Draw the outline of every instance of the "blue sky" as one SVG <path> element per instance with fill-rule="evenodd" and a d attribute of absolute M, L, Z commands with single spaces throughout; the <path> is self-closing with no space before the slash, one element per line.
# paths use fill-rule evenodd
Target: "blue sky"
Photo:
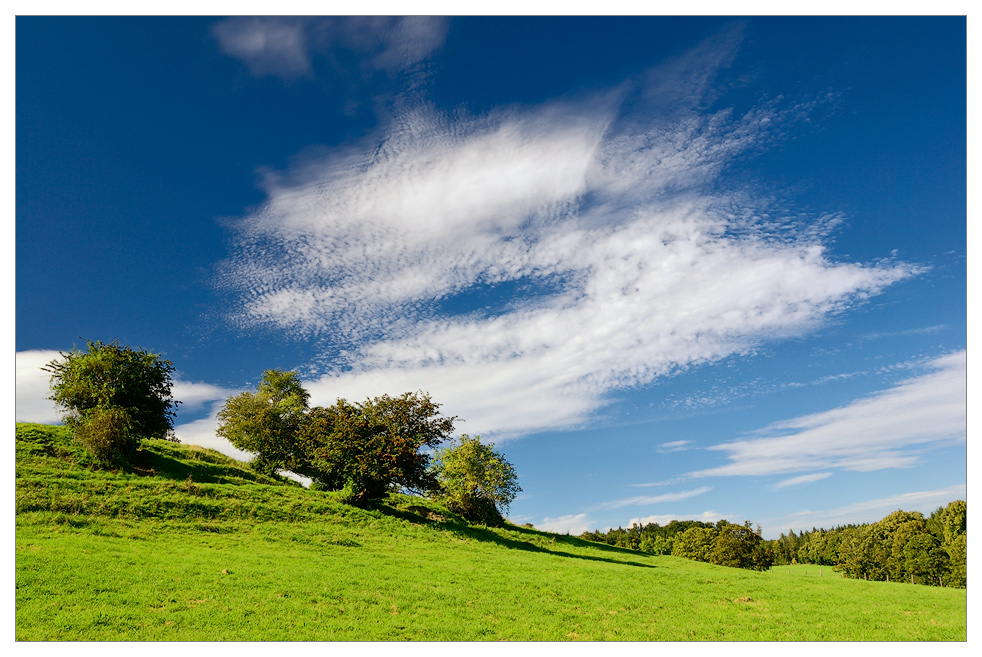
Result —
<path fill-rule="evenodd" d="M 177 367 L 178 438 L 246 457 L 214 436 L 215 416 L 226 396 L 255 387 L 264 368 L 296 369 L 318 405 L 420 389 L 430 392 L 464 432 L 494 441 L 516 467 L 524 491 L 511 507 L 511 520 L 563 532 L 683 519 L 754 521 L 770 539 L 785 530 L 876 520 L 897 508 L 930 510 L 966 495 L 966 19 L 954 18 L 120 18 L 21 17 L 16 20 L 16 419 L 56 423 L 39 366 L 85 339 L 116 341 L 162 353 Z"/>

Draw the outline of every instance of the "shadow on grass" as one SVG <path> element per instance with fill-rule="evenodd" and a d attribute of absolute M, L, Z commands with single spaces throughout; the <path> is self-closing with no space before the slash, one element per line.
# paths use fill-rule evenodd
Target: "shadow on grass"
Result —
<path fill-rule="evenodd" d="M 488 528 L 468 524 L 458 517 L 434 517 L 435 512 L 423 513 L 429 511 L 423 507 L 410 507 L 414 510 L 402 510 L 381 504 L 370 507 L 383 514 L 418 524 L 430 525 L 452 533 L 461 538 L 496 544 L 506 548 L 556 556 L 645 568 L 658 568 L 653 565 L 602 557 L 571 553 L 547 548 L 529 541 L 517 540 L 503 536 Z M 507 531 L 545 540 L 559 544 L 614 552 L 628 556 L 636 557 L 640 554 L 635 551 L 592 542 L 566 535 L 552 535 L 532 529 L 514 526 L 506 526 Z"/>

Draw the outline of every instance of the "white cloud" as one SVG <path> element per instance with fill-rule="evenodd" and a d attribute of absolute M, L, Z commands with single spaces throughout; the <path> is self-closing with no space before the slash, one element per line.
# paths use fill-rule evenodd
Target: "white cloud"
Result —
<path fill-rule="evenodd" d="M 312 58 L 315 53 L 347 51 L 355 54 L 364 68 L 384 71 L 391 74 L 414 68 L 442 46 L 446 38 L 447 20 L 441 17 L 413 16 L 408 17 L 355 16 L 310 18 L 292 17 L 233 17 L 217 23 L 211 29 L 222 51 L 243 61 L 255 76 L 272 75 L 288 78 L 312 74 Z M 347 59 L 328 58 L 328 62 L 339 68 L 347 67 Z"/>
<path fill-rule="evenodd" d="M 448 21 L 442 17 L 418 16 L 395 17 L 387 16 L 355 16 L 338 19 L 342 32 L 341 40 L 348 46 L 357 52 L 372 56 L 369 61 L 374 68 L 394 72 L 411 68 L 426 59 L 445 42 L 448 25 Z"/>
<path fill-rule="evenodd" d="M 673 452 L 684 451 L 690 448 L 691 441 L 687 440 L 678 440 L 659 444 L 657 450 L 661 453 L 669 453 Z"/>
<path fill-rule="evenodd" d="M 16 353 L 16 388 L 15 417 L 17 422 L 31 422 L 45 424 L 61 423 L 62 416 L 55 404 L 46 398 L 50 395 L 50 374 L 40 369 L 53 360 L 61 358 L 60 352 L 53 350 L 30 350 Z"/>
<path fill-rule="evenodd" d="M 825 479 L 833 475 L 831 472 L 825 472 L 823 473 L 817 473 L 790 478 L 777 483 L 772 487 L 777 490 L 789 487 L 802 485 Z"/>
<path fill-rule="evenodd" d="M 667 493 L 655 496 L 638 496 L 597 504 L 591 508 L 595 510 L 602 509 L 614 509 L 629 506 L 647 505 L 684 500 L 693 497 L 704 494 L 712 490 L 712 486 L 704 486 L 697 489 L 672 493 Z"/>
<path fill-rule="evenodd" d="M 241 391 L 199 382 L 190 382 L 175 378 L 173 382 L 171 392 L 174 399 L 181 402 L 177 412 L 183 411 L 196 410 L 211 403 L 222 401 L 233 395 L 237 394 Z"/>
<path fill-rule="evenodd" d="M 780 534 L 792 530 L 797 532 L 810 530 L 814 527 L 829 529 L 839 525 L 872 523 L 899 509 L 907 511 L 919 511 L 928 515 L 936 509 L 953 501 L 966 499 L 966 484 L 959 484 L 942 489 L 899 494 L 892 496 L 819 511 L 806 510 L 784 516 L 764 519 L 760 523 L 764 531 L 764 537 L 768 539 L 778 538 Z"/>
<path fill-rule="evenodd" d="M 224 52 L 243 61 L 254 75 L 275 75 L 289 77 L 306 74 L 310 71 L 309 46 L 302 19 L 287 17 L 234 17 L 214 25 L 213 32 Z"/>
<path fill-rule="evenodd" d="M 960 351 L 936 359 L 927 364 L 931 372 L 908 380 L 895 387 L 843 407 L 772 424 L 760 432 L 773 436 L 725 443 L 708 448 L 725 452 L 731 462 L 725 465 L 692 473 L 696 477 L 730 475 L 764 475 L 828 469 L 867 471 L 889 468 L 909 467 L 916 464 L 920 450 L 965 440 L 967 416 L 966 401 L 966 352 Z"/>
<path fill-rule="evenodd" d="M 572 515 L 567 515 L 556 518 L 545 518 L 539 523 L 535 524 L 537 530 L 562 534 L 578 535 L 591 530 L 590 520 L 587 514 L 576 514 Z"/>
<path fill-rule="evenodd" d="M 749 192 L 720 193 L 718 177 L 732 159 L 768 141 L 768 133 L 801 109 L 767 103 L 739 117 L 723 111 L 706 117 L 689 111 L 651 123 L 643 93 L 631 98 L 636 108 L 626 117 L 623 89 L 613 94 L 528 108 L 508 108 L 481 116 L 436 112 L 424 105 L 404 112 L 380 141 L 310 159 L 265 184 L 267 202 L 237 223 L 238 243 L 218 282 L 236 299 L 229 319 L 240 326 L 286 331 L 300 339 L 324 338 L 343 343 L 334 367 L 310 385 L 316 403 L 422 389 L 467 421 L 467 431 L 502 437 L 584 423 L 615 389 L 641 385 L 685 367 L 747 351 L 762 340 L 801 334 L 919 270 L 901 263 L 865 265 L 834 262 L 820 242 L 837 215 L 811 223 L 761 216 Z M 702 50 L 694 55 L 704 87 L 728 58 Z M 452 314 L 458 299 L 484 289 L 492 300 L 486 310 Z M 657 88 L 657 75 L 646 81 L 648 91 Z"/>
<path fill-rule="evenodd" d="M 239 460 L 249 462 L 254 455 L 234 447 L 231 443 L 215 434 L 218 423 L 217 416 L 218 408 L 215 409 L 210 416 L 192 422 L 175 425 L 174 430 L 175 437 L 183 444 L 196 445 L 216 450 L 226 455 Z"/>

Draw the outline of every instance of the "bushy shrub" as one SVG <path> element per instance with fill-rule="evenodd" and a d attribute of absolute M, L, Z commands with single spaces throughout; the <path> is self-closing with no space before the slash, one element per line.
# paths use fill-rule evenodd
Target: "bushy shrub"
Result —
<path fill-rule="evenodd" d="M 171 396 L 173 363 L 143 349 L 136 350 L 113 343 L 107 344 L 89 341 L 86 352 L 75 349 L 50 362 L 43 369 L 51 374 L 51 398 L 62 410 L 65 424 L 71 428 L 77 440 L 87 447 L 99 461 L 113 461 L 128 458 L 136 449 L 141 438 L 164 438 L 173 440 L 172 425 L 177 403 Z"/>
<path fill-rule="evenodd" d="M 99 461 L 105 463 L 114 463 L 123 461 L 136 450 L 138 442 L 132 431 L 132 423 L 128 410 L 120 408 L 96 408 L 88 413 L 85 422 L 78 425 L 75 430 L 75 438 Z"/>

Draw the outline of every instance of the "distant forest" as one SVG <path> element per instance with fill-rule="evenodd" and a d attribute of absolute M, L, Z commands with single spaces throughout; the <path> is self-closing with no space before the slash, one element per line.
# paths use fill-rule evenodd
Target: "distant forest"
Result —
<path fill-rule="evenodd" d="M 960 500 L 936 509 L 927 519 L 921 512 L 897 510 L 873 524 L 848 525 L 783 534 L 778 539 L 767 541 L 761 538 L 759 526 L 754 530 L 748 520 L 744 525 L 735 525 L 722 520 L 716 523 L 674 520 L 664 526 L 654 523 L 610 530 L 606 532 L 588 531 L 579 536 L 583 539 L 655 554 L 670 555 L 727 566 L 765 570 L 773 565 L 802 564 L 827 565 L 848 577 L 868 580 L 902 582 L 936 586 L 966 587 L 967 504 Z"/>

